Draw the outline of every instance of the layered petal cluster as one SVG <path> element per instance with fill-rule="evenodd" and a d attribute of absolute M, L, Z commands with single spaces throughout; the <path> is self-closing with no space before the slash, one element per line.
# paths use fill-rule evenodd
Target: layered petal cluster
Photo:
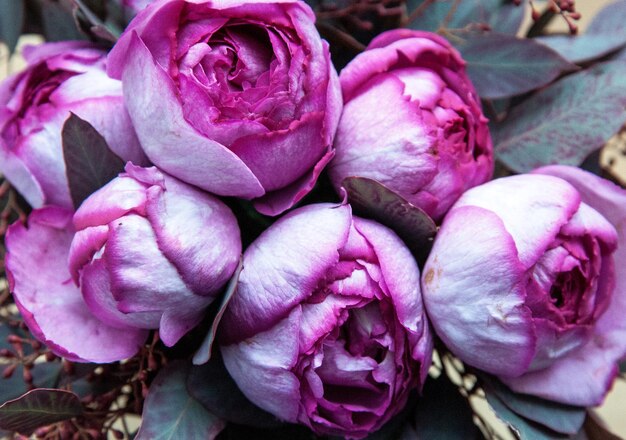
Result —
<path fill-rule="evenodd" d="M 268 229 L 246 250 L 237 292 L 225 314 L 221 326 L 221 348 L 225 364 L 242 391 L 253 402 L 283 420 L 305 424 L 318 434 L 361 438 L 378 429 L 405 405 L 409 391 L 422 386 L 431 363 L 432 340 L 422 305 L 419 286 L 419 270 L 408 249 L 392 231 L 377 223 L 352 216 L 350 207 L 321 204 L 303 207 L 282 218 Z"/>
<path fill-rule="evenodd" d="M 159 329 L 161 340 L 170 347 L 202 319 L 205 310 L 234 272 L 241 253 L 240 235 L 235 217 L 221 201 L 152 168 L 141 168 L 128 163 L 125 172 L 88 198 L 73 216 L 70 211 L 55 207 L 48 207 L 32 212 L 26 227 L 19 222 L 11 226 L 6 238 L 7 250 L 6 265 L 14 298 L 33 334 L 59 355 L 75 361 L 110 362 L 132 356 L 145 339 L 148 329 Z"/>
<path fill-rule="evenodd" d="M 113 152 L 123 159 L 139 164 L 147 164 L 147 159 L 141 149 L 123 100 L 121 83 L 108 77 L 105 71 L 106 52 L 88 42 L 60 42 L 28 47 L 22 52 L 29 66 L 22 72 L 0 83 L 0 171 L 35 209 L 48 203 L 67 208 L 72 208 L 63 155 L 61 134 L 63 125 L 72 112 L 87 121 L 103 135 Z"/>
<path fill-rule="evenodd" d="M 306 3 L 296 0 L 249 2 L 234 0 L 219 1 L 160 0 L 144 10 L 133 20 L 109 56 L 108 73 L 123 81 L 127 106 L 147 155 L 159 167 L 178 178 L 215 194 L 255 199 L 257 210 L 272 215 L 285 211 L 310 191 L 323 167 L 333 157 L 331 146 L 341 110 L 341 99 L 339 86 L 326 43 L 321 41 L 314 24 L 314 15 Z"/>
<path fill-rule="evenodd" d="M 335 140 L 336 156 L 328 168 L 334 186 L 339 192 L 344 178 L 354 176 L 367 177 L 377 180 L 399 194 L 438 221 L 465 190 L 490 180 L 493 172 L 493 149 L 486 118 L 482 114 L 479 99 L 465 71 L 465 63 L 455 49 L 444 39 L 432 33 L 400 29 L 382 33 L 372 41 L 366 51 L 357 56 L 341 71 L 340 80 L 345 104 Z"/>
<path fill-rule="evenodd" d="M 462 196 L 445 218 L 425 267 L 422 285 L 425 304 L 436 331 L 451 350 L 468 364 L 496 375 L 516 391 L 579 406 L 597 405 L 601 402 L 616 374 L 616 362 L 626 354 L 626 287 L 623 273 L 615 268 L 615 263 L 626 246 L 626 191 L 587 172 L 569 167 L 550 167 L 533 174 L 502 178 L 472 189 Z"/>

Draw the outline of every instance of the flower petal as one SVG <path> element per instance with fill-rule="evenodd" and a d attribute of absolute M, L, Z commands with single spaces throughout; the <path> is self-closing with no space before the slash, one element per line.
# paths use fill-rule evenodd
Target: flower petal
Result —
<path fill-rule="evenodd" d="M 236 219 L 227 206 L 211 195 L 200 191 L 173 178 L 165 176 L 165 190 L 149 190 L 146 208 L 147 217 L 153 226 L 160 251 L 176 266 L 184 282 L 198 295 L 213 296 L 223 287 L 233 274 L 238 264 L 242 249 L 239 229 Z"/>
<path fill-rule="evenodd" d="M 350 227 L 351 211 L 348 205 L 317 204 L 305 206 L 283 217 L 262 234 L 244 253 L 243 262 L 244 266 L 239 281 L 238 290 L 224 316 L 222 323 L 223 344 L 231 344 L 268 329 L 286 316 L 292 308 L 310 296 L 331 267 L 335 265 L 339 259 L 339 251 L 347 241 Z"/>
<path fill-rule="evenodd" d="M 215 194 L 251 198 L 263 195 L 264 191 L 258 180 L 244 163 L 233 153 L 222 145 L 204 137 L 186 122 L 171 79 L 155 61 L 144 43 L 134 32 L 130 38 L 130 51 L 134 54 L 129 59 L 123 71 L 122 79 L 127 107 L 135 126 L 137 134 L 148 157 L 159 167 L 178 178 Z M 161 105 L 151 105 L 157 101 Z M 190 162 L 189 157 L 195 158 Z"/>
<path fill-rule="evenodd" d="M 116 361 L 130 357 L 136 353 L 147 337 L 147 332 L 142 330 L 124 329 L 110 327 L 92 315 L 84 302 L 80 291 L 72 281 L 67 266 L 67 259 L 73 232 L 71 226 L 71 212 L 52 207 L 34 211 L 30 216 L 28 229 L 19 222 L 11 226 L 6 237 L 7 250 L 6 265 L 14 298 L 27 324 L 35 336 L 47 345 L 57 354 L 73 361 L 102 363 Z"/>
<path fill-rule="evenodd" d="M 493 212 L 474 206 L 454 207 L 447 215 L 437 236 L 423 272 L 422 281 L 423 298 L 431 321 L 437 333 L 448 347 L 462 360 L 480 369 L 500 376 L 516 376 L 525 372 L 534 357 L 536 341 L 533 329 L 531 312 L 525 305 L 525 269 L 518 259 L 515 243 L 502 222 Z"/>
<path fill-rule="evenodd" d="M 296 423 L 300 408 L 300 381 L 290 369 L 296 364 L 299 352 L 298 345 L 298 336 L 301 323 L 301 311 L 299 306 L 292 310 L 290 314 L 269 330 L 255 335 L 236 344 L 222 346 L 221 351 L 225 366 L 242 391 L 252 402 L 283 420 Z"/>
<path fill-rule="evenodd" d="M 520 261 L 526 269 L 534 265 L 554 240 L 561 228 L 574 216 L 580 205 L 580 196 L 573 186 L 562 180 L 550 176 L 530 175 L 526 174 L 497 179 L 469 190 L 463 194 L 453 207 L 472 206 L 480 207 L 491 211 L 499 217 L 515 243 Z M 511 197 L 502 197 L 508 193 Z"/>
<path fill-rule="evenodd" d="M 615 280 L 615 289 L 607 309 L 597 322 L 593 330 L 594 333 L 586 344 L 555 363 L 549 368 L 524 375 L 514 380 L 506 380 L 505 383 L 518 392 L 526 393 L 569 404 L 584 406 L 600 405 L 618 372 L 616 362 L 626 356 L 626 272 L 620 269 L 626 259 L 626 191 L 611 182 L 574 167 L 560 166 L 548 166 L 533 171 L 533 173 L 555 176 L 566 180 L 578 190 L 584 202 L 596 210 L 612 223 L 618 234 L 618 247 L 613 256 L 616 263 Z"/>

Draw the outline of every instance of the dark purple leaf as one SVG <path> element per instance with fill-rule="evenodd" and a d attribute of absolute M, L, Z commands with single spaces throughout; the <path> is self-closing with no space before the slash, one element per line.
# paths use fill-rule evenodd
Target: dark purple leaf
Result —
<path fill-rule="evenodd" d="M 431 247 L 437 228 L 433 220 L 422 210 L 409 202 L 382 184 L 372 179 L 361 177 L 348 177 L 343 180 L 342 184 L 348 195 L 348 200 L 357 215 L 373 219 L 394 230 L 404 241 L 420 263 L 424 261 Z"/>
<path fill-rule="evenodd" d="M 576 70 L 577 66 L 568 62 L 552 50 L 530 39 L 520 39 L 509 35 L 493 33 L 486 33 L 464 32 L 455 34 L 459 39 L 456 44 L 467 64 L 467 71 L 481 98 L 486 99 L 499 99 L 522 94 L 539 88 L 548 84 L 564 73 Z"/>
<path fill-rule="evenodd" d="M 236 291 L 238 281 L 243 265 L 241 258 L 239 264 L 228 284 L 220 305 L 207 335 L 192 359 L 195 365 L 200 365 L 208 362 L 211 358 L 211 353 L 218 326 L 229 303 Z"/>
<path fill-rule="evenodd" d="M 509 168 L 517 172 L 526 172 L 543 165 L 554 164 L 580 165 L 588 155 L 605 144 L 619 129 L 626 120 L 626 61 L 611 61 L 571 75 L 544 89 L 512 109 L 507 118 L 501 123 L 491 125 L 497 157 Z"/>
<path fill-rule="evenodd" d="M 79 398 L 72 392 L 54 389 L 41 388 L 30 391 L 18 398 L 7 402 L 0 406 L 0 429 L 18 432 L 25 435 L 30 435 L 36 428 L 82 415 L 83 411 Z"/>
<path fill-rule="evenodd" d="M 48 41 L 83 40 L 87 38 L 78 28 L 74 19 L 69 2 L 58 2 L 50 0 L 40 0 L 41 8 L 41 15 L 44 37 Z"/>
<path fill-rule="evenodd" d="M 511 390 L 495 378 L 485 376 L 481 376 L 481 383 L 488 400 L 493 396 L 500 400 L 509 409 L 519 416 L 548 428 L 556 432 L 564 434 L 576 434 L 581 428 L 585 419 L 586 409 L 583 407 L 572 406 L 542 399 L 538 397 L 516 393 Z"/>
<path fill-rule="evenodd" d="M 208 411 L 194 398 L 188 393 L 186 383 L 191 365 L 178 361 L 170 364 L 160 371 L 158 375 L 152 383 L 145 401 L 142 416 L 142 424 L 135 439 L 140 440 L 208 439 L 212 440 L 224 429 L 224 422 Z"/>
<path fill-rule="evenodd" d="M 24 16 L 25 9 L 24 4 L 24 0 L 0 0 L 0 41 L 4 42 L 8 47 L 11 54 L 14 51 L 23 28 Z"/>
<path fill-rule="evenodd" d="M 76 209 L 90 195 L 114 178 L 124 169 L 124 162 L 110 150 L 104 138 L 87 122 L 72 113 L 65 123 L 62 131 L 63 151 L 71 197 Z"/>
<path fill-rule="evenodd" d="M 73 0 L 75 5 L 73 14 L 76 22 L 84 23 L 85 28 L 89 30 L 94 36 L 111 43 L 115 43 L 122 31 L 112 21 L 105 22 L 93 11 L 89 7 L 83 0 Z M 113 7 L 118 6 L 114 4 Z"/>
<path fill-rule="evenodd" d="M 272 415 L 254 405 L 245 397 L 229 374 L 224 365 L 219 353 L 208 362 L 200 366 L 194 366 L 190 369 L 187 381 L 187 386 L 190 394 L 210 412 L 216 416 L 228 422 L 263 428 L 274 427 L 280 425 L 279 421 Z"/>

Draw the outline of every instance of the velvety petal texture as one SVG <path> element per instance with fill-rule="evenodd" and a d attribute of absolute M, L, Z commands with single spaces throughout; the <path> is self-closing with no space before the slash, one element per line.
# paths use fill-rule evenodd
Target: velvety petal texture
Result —
<path fill-rule="evenodd" d="M 597 318 L 584 345 L 568 354 L 548 368 L 536 371 L 506 382 L 510 387 L 519 392 L 538 395 L 548 399 L 572 403 L 583 406 L 600 405 L 618 373 L 616 362 L 626 357 L 626 280 L 623 264 L 626 258 L 626 191 L 612 183 L 575 167 L 563 166 L 549 166 L 535 170 L 534 173 L 558 177 L 567 181 L 578 191 L 583 201 L 604 217 L 617 230 L 617 248 L 613 255 L 615 265 L 613 294 L 598 300 L 601 313 Z M 607 282 L 612 278 L 606 274 L 601 281 Z"/>
<path fill-rule="evenodd" d="M 59 355 L 75 361 L 110 362 L 133 356 L 145 340 L 150 329 L 158 329 L 162 342 L 171 347 L 202 319 L 206 310 L 235 271 L 241 255 L 240 233 L 235 217 L 225 205 L 214 197 L 162 173 L 155 168 L 141 168 L 129 162 L 125 172 L 87 199 L 76 213 L 55 206 L 33 211 L 26 225 L 16 223 L 10 227 L 6 240 L 7 255 L 6 266 L 15 300 L 33 334 Z"/>
<path fill-rule="evenodd" d="M 128 27 L 109 55 L 108 74 L 122 80 L 127 106 L 146 154 L 160 168 L 181 180 L 216 194 L 252 199 L 256 208 L 264 214 L 276 215 L 291 207 L 311 190 L 321 170 L 333 156 L 332 144 L 341 111 L 342 101 L 338 78 L 331 61 L 327 44 L 321 40 L 314 26 L 314 14 L 306 3 L 292 0 L 254 2 L 194 0 L 158 0 L 140 12 Z"/>
<path fill-rule="evenodd" d="M 220 342 L 225 365 L 246 396 L 256 404 L 283 420 L 305 424 L 319 434 L 361 439 L 379 428 L 403 407 L 411 390 L 423 386 L 431 361 L 433 342 L 422 304 L 419 283 L 419 269 L 410 252 L 394 232 L 379 224 L 352 216 L 350 205 L 317 204 L 297 209 L 274 223 L 245 251 L 237 292 L 225 313 L 221 325 Z"/>
<path fill-rule="evenodd" d="M 25 322 L 35 337 L 47 345 L 53 352 L 70 360 L 81 362 L 110 362 L 131 357 L 137 352 L 147 336 L 147 330 L 109 325 L 92 314 L 84 301 L 80 290 L 72 280 L 67 265 L 68 254 L 74 233 L 71 211 L 53 207 L 47 207 L 33 212 L 29 217 L 27 226 L 17 222 L 10 227 L 6 236 L 6 267 L 11 290 Z"/>
<path fill-rule="evenodd" d="M 464 362 L 495 375 L 516 391 L 576 406 L 597 405 L 602 401 L 616 374 L 617 361 L 626 354 L 626 325 L 623 320 L 626 304 L 626 288 L 623 271 L 616 268 L 626 246 L 623 228 L 626 223 L 626 191 L 585 171 L 569 167 L 547 167 L 530 174 L 502 178 L 474 188 L 464 194 L 445 217 L 425 267 L 422 282 L 424 301 L 435 330 L 450 349 Z"/>
<path fill-rule="evenodd" d="M 121 158 L 139 164 L 147 164 L 148 160 L 141 149 L 123 100 L 121 82 L 108 77 L 105 71 L 106 52 L 94 45 L 84 42 L 58 42 L 28 48 L 23 52 L 28 64 L 24 71 L 4 81 L 0 86 L 0 170 L 33 207 L 38 208 L 47 203 L 71 209 L 72 205 L 63 157 L 61 133 L 63 125 L 72 112 L 92 125 L 104 137 L 112 151 Z"/>
<path fill-rule="evenodd" d="M 161 338 L 167 346 L 173 345 L 201 320 L 206 309 L 232 275 L 238 263 L 241 252 L 240 234 L 235 217 L 225 205 L 214 197 L 179 181 L 153 168 L 141 168 L 128 163 L 125 172 L 88 198 L 76 212 L 74 219 L 77 230 L 69 256 L 70 268 L 79 285 L 84 287 L 88 305 L 96 316 L 111 325 L 127 325 L 151 329 L 159 328 Z"/>
<path fill-rule="evenodd" d="M 329 168 L 332 183 L 339 192 L 344 178 L 354 176 L 367 177 L 379 181 L 439 221 L 465 190 L 490 180 L 493 170 L 493 149 L 486 118 L 482 114 L 478 97 L 465 71 L 465 64 L 456 50 L 444 39 L 434 34 L 404 29 L 398 29 L 383 33 L 374 39 L 365 51 L 356 57 L 341 71 L 340 81 L 345 103 L 335 141 L 336 155 Z"/>

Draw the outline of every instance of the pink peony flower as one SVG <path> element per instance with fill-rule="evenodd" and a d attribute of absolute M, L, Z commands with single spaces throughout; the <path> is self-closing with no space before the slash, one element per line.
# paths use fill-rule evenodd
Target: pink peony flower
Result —
<path fill-rule="evenodd" d="M 352 216 L 349 205 L 338 206 L 319 204 L 297 209 L 271 226 L 246 250 L 237 292 L 225 313 L 221 326 L 221 349 L 226 367 L 243 392 L 252 402 L 283 420 L 305 424 L 318 434 L 361 438 L 376 430 L 402 409 L 411 390 L 422 386 L 430 366 L 433 343 L 421 301 L 418 266 L 407 248 L 393 232 L 380 224 Z"/>
<path fill-rule="evenodd" d="M 344 178 L 352 176 L 368 177 L 377 180 L 429 214 L 437 222 L 465 190 L 490 180 L 493 170 L 492 143 L 486 120 L 482 113 L 478 97 L 465 71 L 465 64 L 456 50 L 444 39 L 431 33 L 399 29 L 382 33 L 372 41 L 365 52 L 359 55 L 342 70 L 340 80 L 345 104 L 335 140 L 336 155 L 329 168 L 331 180 L 338 192 Z"/>
<path fill-rule="evenodd" d="M 125 172 L 85 200 L 72 219 L 72 212 L 55 206 L 33 211 L 29 218 L 27 227 L 19 222 L 11 226 L 6 237 L 6 267 L 15 301 L 34 335 L 59 355 L 74 361 L 111 362 L 132 356 L 147 337 L 147 329 L 158 329 L 162 341 L 170 347 L 202 319 L 205 310 L 234 272 L 241 253 L 240 235 L 235 217 L 225 205 L 213 197 L 160 172 L 155 168 L 141 168 L 128 163 Z"/>
<path fill-rule="evenodd" d="M 615 270 L 626 250 L 626 191 L 596 176 L 576 168 L 556 166 L 541 169 L 532 174 L 498 179 L 467 191 L 451 209 L 445 218 L 425 267 L 422 282 L 424 301 L 435 330 L 451 351 L 468 364 L 497 376 L 514 390 L 573 405 L 587 406 L 600 404 L 617 372 L 616 362 L 626 354 L 626 280 L 623 271 Z"/>
<path fill-rule="evenodd" d="M 166 172 L 215 194 L 253 199 L 258 210 L 266 214 L 275 215 L 289 208 L 311 190 L 320 172 L 332 157 L 331 145 L 341 109 L 340 89 L 326 43 L 322 42 L 314 26 L 314 14 L 302 1 L 269 1 L 245 2 L 238 0 L 219 1 L 160 0 L 141 12 L 131 23 L 109 56 L 109 74 L 123 81 L 126 102 L 143 147 L 152 161 Z"/>
<path fill-rule="evenodd" d="M 28 63 L 26 70 L 7 79 L 0 86 L 0 171 L 35 209 L 48 203 L 72 209 L 72 203 L 65 171 L 61 135 L 63 125 L 72 112 L 90 123 L 103 135 L 113 152 L 122 158 L 140 164 L 148 164 L 147 159 L 141 149 L 123 102 L 121 83 L 108 77 L 105 71 L 105 52 L 92 44 L 84 42 L 58 42 L 25 48 L 23 53 Z"/>

